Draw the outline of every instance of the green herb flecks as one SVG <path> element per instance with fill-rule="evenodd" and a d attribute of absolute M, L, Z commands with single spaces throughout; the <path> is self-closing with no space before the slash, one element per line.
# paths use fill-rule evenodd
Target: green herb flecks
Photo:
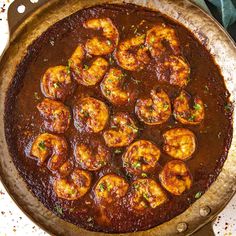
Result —
<path fill-rule="evenodd" d="M 146 173 L 142 173 L 141 176 L 145 178 L 146 177 L 148 177 Z"/>
<path fill-rule="evenodd" d="M 54 208 L 54 209 L 59 215 L 63 215 L 63 211 L 62 207 L 61 207 L 58 205 L 57 204 Z"/>
<path fill-rule="evenodd" d="M 195 199 L 199 199 L 202 195 L 202 191 L 201 193 L 200 191 L 195 194 Z"/>
<path fill-rule="evenodd" d="M 34 94 L 34 96 L 36 100 L 40 100 L 40 97 L 36 91 Z"/>
<path fill-rule="evenodd" d="M 44 151 L 45 149 L 46 151 L 46 146 L 44 141 L 41 141 L 38 145 L 39 149 Z"/>
<path fill-rule="evenodd" d="M 86 64 L 84 64 L 84 70 L 88 70 L 89 68 L 90 67 Z"/>
<path fill-rule="evenodd" d="M 132 167 L 136 169 L 140 168 L 141 167 L 141 163 L 140 162 L 136 162 L 132 164 Z"/>
<path fill-rule="evenodd" d="M 143 197 L 148 201 L 149 199 L 149 195 L 145 193 L 143 193 Z"/>
<path fill-rule="evenodd" d="M 117 149 L 113 152 L 116 154 L 118 154 L 122 153 L 122 150 L 118 149 Z"/>
<path fill-rule="evenodd" d="M 103 192 L 105 191 L 105 184 L 104 183 L 100 183 L 99 186 L 98 186 L 100 191 Z"/>
<path fill-rule="evenodd" d="M 197 104 L 194 104 L 193 108 L 198 111 L 199 110 L 202 108 L 200 104 L 196 103 Z"/>

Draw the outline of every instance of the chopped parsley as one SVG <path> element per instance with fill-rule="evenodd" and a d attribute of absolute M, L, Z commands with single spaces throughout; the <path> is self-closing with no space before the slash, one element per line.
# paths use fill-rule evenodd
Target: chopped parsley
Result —
<path fill-rule="evenodd" d="M 53 83 L 54 88 L 59 88 L 60 87 L 60 83 L 58 82 L 54 82 L 56 83 Z"/>
<path fill-rule="evenodd" d="M 202 195 L 202 191 L 201 193 L 200 191 L 195 194 L 195 199 L 199 199 Z"/>
<path fill-rule="evenodd" d="M 229 103 L 224 106 L 225 111 L 231 111 L 232 107 L 231 103 Z"/>
<path fill-rule="evenodd" d="M 105 187 L 104 183 L 100 183 L 99 186 L 98 186 L 100 191 L 103 192 L 105 191 Z"/>
<path fill-rule="evenodd" d="M 45 150 L 46 148 L 44 141 L 41 141 L 38 145 L 39 149 L 41 150 Z"/>
<path fill-rule="evenodd" d="M 143 177 L 147 177 L 147 174 L 146 173 L 142 173 L 141 176 Z"/>
<path fill-rule="evenodd" d="M 40 100 L 40 97 L 36 91 L 34 94 L 34 96 L 36 100 Z"/>
<path fill-rule="evenodd" d="M 141 163 L 140 162 L 136 162 L 132 164 L 132 167 L 136 169 L 141 167 Z"/>
<path fill-rule="evenodd" d="M 149 198 L 148 194 L 144 193 L 143 192 L 143 196 L 148 202 Z"/>
<path fill-rule="evenodd" d="M 196 117 L 195 115 L 191 115 L 188 119 L 188 121 L 194 121 Z"/>
<path fill-rule="evenodd" d="M 84 64 L 84 70 L 88 70 L 89 68 L 90 67 L 86 64 Z"/>
<path fill-rule="evenodd" d="M 58 205 L 57 204 L 54 208 L 54 209 L 58 214 L 63 215 L 63 209 Z"/>
<path fill-rule="evenodd" d="M 166 104 L 163 104 L 164 111 L 167 111 L 169 108 L 169 104 L 165 103 Z"/>
<path fill-rule="evenodd" d="M 118 154 L 122 153 L 122 150 L 118 149 L 117 149 L 113 152 L 116 154 Z"/>
<path fill-rule="evenodd" d="M 200 110 L 201 109 L 201 105 L 196 103 L 195 105 L 194 103 L 194 109 L 196 110 Z"/>

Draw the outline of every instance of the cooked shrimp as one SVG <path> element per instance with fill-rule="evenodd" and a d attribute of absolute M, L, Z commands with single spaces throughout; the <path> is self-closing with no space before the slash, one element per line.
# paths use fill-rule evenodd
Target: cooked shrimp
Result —
<path fill-rule="evenodd" d="M 59 136 L 50 134 L 48 133 L 44 133 L 37 136 L 32 145 L 31 150 L 31 155 L 36 158 L 37 158 L 40 164 L 44 163 L 48 158 L 49 160 L 47 165 L 50 170 L 54 171 L 58 170 L 66 160 L 67 158 L 68 145 L 65 139 Z"/>
<path fill-rule="evenodd" d="M 176 119 L 180 122 L 184 124 L 197 125 L 204 119 L 205 113 L 204 109 L 204 105 L 202 101 L 199 97 L 195 97 L 194 100 L 193 108 L 191 109 L 189 105 L 190 96 L 184 91 L 182 91 L 180 95 L 175 99 L 174 104 L 174 115 Z"/>
<path fill-rule="evenodd" d="M 152 143 L 148 141 L 144 140 L 140 140 L 131 144 L 126 151 L 122 157 L 123 163 L 123 165 L 129 173 L 136 174 L 140 174 L 144 172 L 148 172 L 152 171 L 155 167 L 160 156 L 160 150 Z"/>
<path fill-rule="evenodd" d="M 96 198 L 99 203 L 111 203 L 126 195 L 127 191 L 129 186 L 125 179 L 117 175 L 113 174 L 108 174 L 104 176 L 98 181 L 98 182 L 95 187 L 95 194 Z"/>
<path fill-rule="evenodd" d="M 164 24 L 159 24 L 147 31 L 146 42 L 153 57 L 157 57 L 164 53 L 168 48 L 169 46 L 174 53 L 175 54 L 179 54 L 180 52 L 180 44 L 175 31 L 174 29 Z"/>
<path fill-rule="evenodd" d="M 105 126 L 107 122 L 109 113 L 108 110 L 107 106 L 102 101 L 95 99 L 91 97 L 85 97 L 87 98 L 82 98 L 78 100 L 77 104 L 74 109 L 74 121 L 75 127 L 79 129 L 80 130 L 84 130 L 88 132 L 92 132 L 97 133 L 104 129 Z"/>
<path fill-rule="evenodd" d="M 98 37 L 96 36 L 90 39 L 88 39 L 85 46 L 88 53 L 94 55 L 106 55 L 110 53 L 114 50 L 118 43 L 119 37 L 119 33 L 117 29 L 113 23 L 110 18 L 97 18 L 93 19 L 89 19 L 82 25 L 86 28 L 97 30 L 102 30 L 103 37 Z"/>
<path fill-rule="evenodd" d="M 146 64 L 148 64 L 148 63 L 150 59 L 147 52 L 148 48 L 144 46 L 145 40 L 145 35 L 140 35 L 142 36 L 136 36 L 130 39 L 124 41 L 119 44 L 116 51 L 116 59 L 118 64 L 123 68 L 127 70 L 134 71 L 143 69 Z"/>
<path fill-rule="evenodd" d="M 58 170 L 58 172 L 61 177 L 65 177 L 69 175 L 73 169 L 73 165 L 71 161 L 69 160 L 68 160 L 63 164 L 62 164 Z"/>
<path fill-rule="evenodd" d="M 121 147 L 129 145 L 134 139 L 137 136 L 138 130 L 133 120 L 125 113 L 119 113 L 117 114 L 111 118 L 111 129 L 107 131 L 104 132 L 103 136 L 107 145 L 110 147 Z"/>
<path fill-rule="evenodd" d="M 149 125 L 156 125 L 161 124 L 167 121 L 169 118 L 171 114 L 171 105 L 170 100 L 167 94 L 162 90 L 159 92 L 152 90 L 151 93 L 151 98 L 143 99 L 138 99 L 135 108 L 136 113 L 140 120 Z"/>
<path fill-rule="evenodd" d="M 71 115 L 68 107 L 66 107 L 63 103 L 45 98 L 42 102 L 37 105 L 37 108 L 44 119 L 44 125 L 46 129 L 52 132 L 57 133 L 63 133 L 69 128 L 71 117 Z"/>
<path fill-rule="evenodd" d="M 181 87 L 183 87 L 187 85 L 189 80 L 190 73 L 190 69 L 189 65 L 182 56 L 171 56 L 165 58 L 164 66 L 169 72 L 170 73 L 169 78 L 169 82 L 171 85 L 175 85 Z"/>
<path fill-rule="evenodd" d="M 72 75 L 75 80 L 79 83 L 85 86 L 91 86 L 95 85 L 102 80 L 108 68 L 108 62 L 103 58 L 99 57 L 97 58 L 92 62 L 90 68 L 89 66 L 85 64 L 83 66 L 83 62 L 85 57 L 85 53 L 84 48 L 82 44 L 79 44 L 73 54 L 69 60 L 69 66 L 72 72 Z"/>
<path fill-rule="evenodd" d="M 191 174 L 189 170 L 183 161 L 178 160 L 175 160 L 168 162 L 164 167 L 160 174 L 160 181 L 164 188 L 174 195 L 181 195 L 182 193 L 190 188 L 192 184 L 192 178 Z"/>
<path fill-rule="evenodd" d="M 164 143 L 163 150 L 169 155 L 177 159 L 185 160 L 192 156 L 196 148 L 196 140 L 195 136 L 193 132 L 187 129 L 183 128 L 174 128 L 167 131 L 163 134 L 164 139 Z"/>
<path fill-rule="evenodd" d="M 73 91 L 73 84 L 71 79 L 70 72 L 68 68 L 64 66 L 55 66 L 57 67 L 52 67 L 47 70 L 44 75 L 41 81 L 41 89 L 44 96 L 51 99 L 64 101 L 68 95 L 70 95 Z"/>
<path fill-rule="evenodd" d="M 125 91 L 122 87 L 124 82 L 124 75 L 121 70 L 115 68 L 111 68 L 107 74 L 105 76 L 102 82 L 101 83 L 101 90 L 104 96 L 112 103 L 116 105 L 120 105 L 125 104 L 129 101 L 129 92 Z"/>
<path fill-rule="evenodd" d="M 138 210 L 143 210 L 148 207 L 155 208 L 160 205 L 167 201 L 168 199 L 165 193 L 160 186 L 155 180 L 149 179 L 145 178 L 147 179 L 138 179 L 132 183 L 131 188 L 131 205 L 133 209 Z"/>
<path fill-rule="evenodd" d="M 70 177 L 60 179 L 56 179 L 53 184 L 54 190 L 58 197 L 61 198 L 68 200 L 76 200 L 80 198 L 86 194 L 90 188 L 91 182 L 91 177 L 89 173 L 83 170 L 77 169 L 72 172 L 72 173 Z"/>
<path fill-rule="evenodd" d="M 89 147 L 89 146 L 82 143 L 81 144 L 77 144 L 75 148 L 75 152 L 74 152 L 76 160 L 80 165 L 83 169 L 88 169 L 86 170 L 94 171 L 98 170 L 107 164 L 108 159 L 109 161 L 110 155 L 108 149 L 106 149 L 103 145 L 99 144 L 95 147 Z"/>

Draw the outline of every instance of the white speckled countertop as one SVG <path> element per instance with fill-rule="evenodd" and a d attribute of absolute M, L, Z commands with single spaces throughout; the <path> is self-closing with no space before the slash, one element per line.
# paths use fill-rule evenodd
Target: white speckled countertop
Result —
<path fill-rule="evenodd" d="M 46 233 L 32 222 L 17 206 L 10 197 L 0 182 L 0 236 L 20 236 L 27 235 L 36 236 L 49 235 Z M 236 236 L 236 196 L 235 196 L 221 214 L 217 218 L 213 226 L 214 230 L 216 236 Z M 8 5 L 14 0 L 0 0 L 0 54 L 3 50 L 8 40 L 8 29 L 6 24 L 7 20 L 6 14 Z M 34 2 L 38 0 L 28 0 Z"/>

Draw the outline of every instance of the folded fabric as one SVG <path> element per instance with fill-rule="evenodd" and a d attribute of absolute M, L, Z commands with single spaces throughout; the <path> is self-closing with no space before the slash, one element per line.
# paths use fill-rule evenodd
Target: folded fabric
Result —
<path fill-rule="evenodd" d="M 210 3 L 214 6 L 216 7 L 218 15 L 220 16 L 220 19 L 219 19 L 224 27 L 226 28 L 236 22 L 236 0 L 206 0 L 208 1 L 200 0 L 191 0 L 201 7 L 206 11 L 209 13 L 210 11 L 206 3 L 208 2 L 208 4 Z"/>

